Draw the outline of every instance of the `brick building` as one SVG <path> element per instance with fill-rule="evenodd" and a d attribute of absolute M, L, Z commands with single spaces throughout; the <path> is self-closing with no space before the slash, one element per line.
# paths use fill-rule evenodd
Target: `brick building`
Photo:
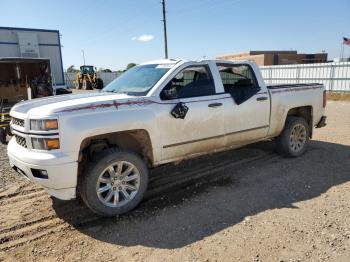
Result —
<path fill-rule="evenodd" d="M 297 53 L 297 51 L 250 51 L 246 52 L 236 53 L 232 54 L 220 55 L 216 57 L 217 59 L 230 60 L 254 60 L 259 66 L 274 65 L 297 64 L 318 63 L 322 63 L 327 62 L 327 53 L 300 54 Z"/>

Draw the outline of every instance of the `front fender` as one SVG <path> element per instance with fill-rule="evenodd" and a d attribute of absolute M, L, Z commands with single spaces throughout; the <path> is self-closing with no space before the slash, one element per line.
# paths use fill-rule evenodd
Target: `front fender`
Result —
<path fill-rule="evenodd" d="M 100 135 L 117 132 L 140 129 L 146 130 L 148 132 L 151 142 L 153 150 L 153 155 L 156 160 L 160 149 L 156 147 L 158 139 L 158 134 L 154 111 L 151 107 L 143 108 L 135 107 L 137 108 L 132 108 L 120 110 L 116 109 L 102 110 L 92 110 L 87 112 L 79 113 L 66 112 L 64 115 L 60 116 L 60 134 L 61 148 L 66 152 L 73 152 L 77 160 L 78 160 L 81 143 L 87 138 Z"/>

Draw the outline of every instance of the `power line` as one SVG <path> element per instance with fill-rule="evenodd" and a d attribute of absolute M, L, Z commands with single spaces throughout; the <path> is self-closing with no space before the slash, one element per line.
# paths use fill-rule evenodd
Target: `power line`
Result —
<path fill-rule="evenodd" d="M 180 11 L 176 10 L 176 18 L 181 17 L 200 12 L 207 10 L 206 2 L 211 2 L 211 0 L 208 1 L 204 1 L 202 0 L 198 8 L 196 6 L 188 8 L 186 5 L 186 8 L 183 10 L 180 9 Z M 221 1 L 210 6 L 210 11 L 212 11 L 218 8 L 228 5 L 236 4 L 242 1 L 243 0 L 230 0 L 226 2 L 225 1 Z"/>
<path fill-rule="evenodd" d="M 164 41 L 165 55 L 165 59 L 168 59 L 168 54 L 167 37 L 166 20 L 166 15 L 165 0 L 162 0 L 162 8 L 163 18 L 162 22 L 163 20 L 164 34 Z"/>
<path fill-rule="evenodd" d="M 129 32 L 132 27 L 133 27 L 130 22 L 131 18 L 126 14 L 121 21 L 118 22 L 119 27 L 114 24 L 112 24 L 108 26 L 104 26 L 103 30 L 102 30 L 97 33 L 95 32 L 91 34 L 91 36 L 84 35 L 81 39 L 84 40 L 84 44 L 93 42 L 97 40 L 101 41 L 102 38 L 105 38 L 110 37 L 111 34 L 114 34 L 118 32 L 114 29 L 118 29 L 122 28 L 124 29 L 119 32 L 121 34 L 127 32 Z M 136 11 L 133 15 L 134 17 L 138 17 L 142 14 L 144 13 L 144 9 L 140 8 L 137 13 Z"/>

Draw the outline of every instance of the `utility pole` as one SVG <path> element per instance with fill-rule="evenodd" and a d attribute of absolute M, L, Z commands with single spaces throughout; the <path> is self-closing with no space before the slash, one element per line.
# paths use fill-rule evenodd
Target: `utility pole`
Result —
<path fill-rule="evenodd" d="M 164 41 L 165 55 L 165 59 L 168 59 L 168 54 L 167 37 L 166 20 L 166 15 L 165 0 L 162 0 L 162 6 L 163 18 L 162 22 L 163 20 L 164 34 Z"/>

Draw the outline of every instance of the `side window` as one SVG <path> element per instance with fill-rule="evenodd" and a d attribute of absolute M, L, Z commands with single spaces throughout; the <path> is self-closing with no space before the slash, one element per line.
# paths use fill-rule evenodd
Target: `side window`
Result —
<path fill-rule="evenodd" d="M 226 93 L 230 93 L 233 98 L 237 104 L 241 104 L 249 99 L 257 93 L 258 93 L 260 89 L 257 83 L 255 75 L 253 71 L 250 66 L 246 65 L 222 64 L 217 64 L 221 79 Z"/>
<path fill-rule="evenodd" d="M 211 75 L 208 66 L 192 66 L 184 69 L 177 74 L 166 86 L 161 93 L 161 99 L 166 100 L 182 98 L 188 98 L 193 97 L 206 96 L 215 94 L 215 86 Z"/>

